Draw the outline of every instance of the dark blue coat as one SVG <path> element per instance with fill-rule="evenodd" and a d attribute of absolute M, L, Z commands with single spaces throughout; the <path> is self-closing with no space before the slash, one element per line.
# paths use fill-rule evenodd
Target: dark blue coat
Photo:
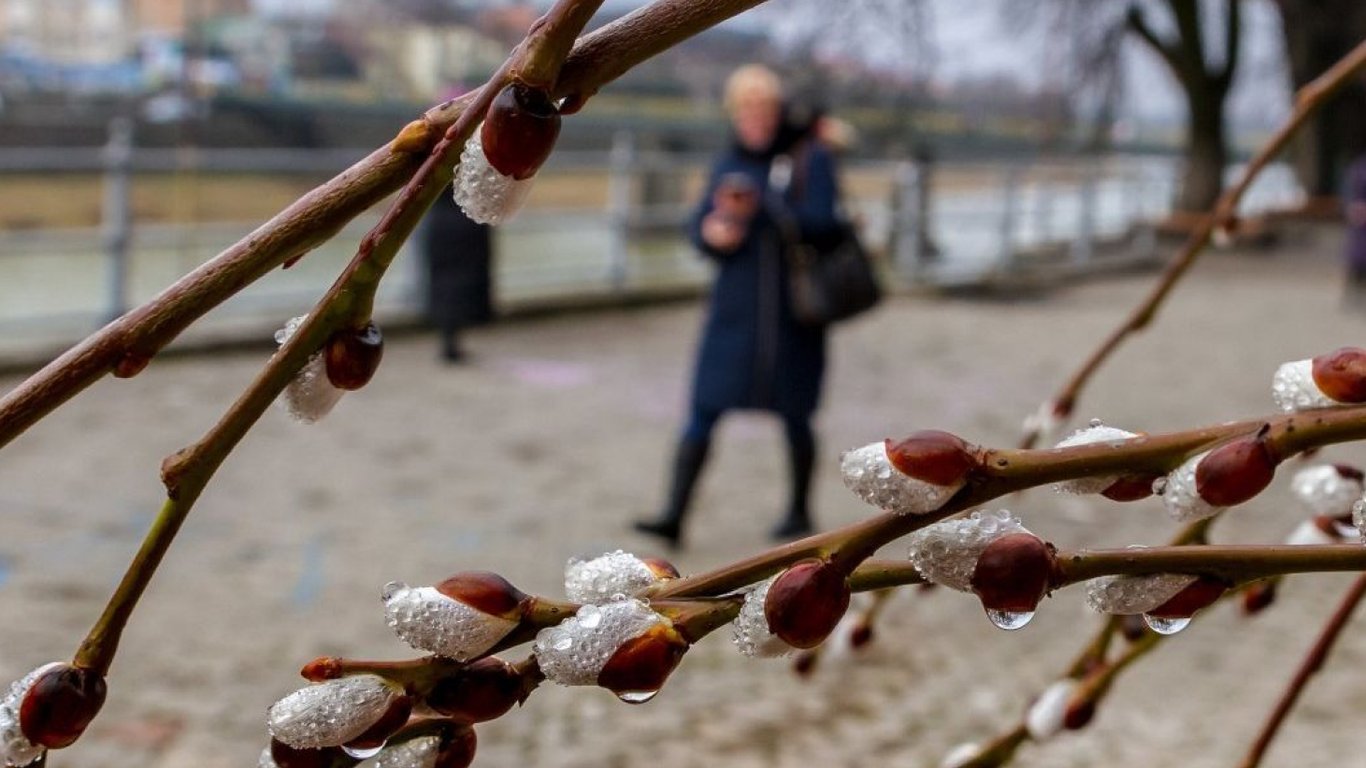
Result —
<path fill-rule="evenodd" d="M 800 153 L 793 184 L 783 195 L 768 192 L 771 159 L 734 147 L 721 156 L 712 169 L 705 194 L 690 223 L 690 235 L 697 248 L 718 265 L 694 373 L 693 408 L 714 414 L 732 408 L 773 411 L 789 418 L 808 418 L 818 406 L 825 363 L 825 328 L 800 325 L 793 316 L 787 284 L 789 267 L 783 236 L 774 214 L 785 215 L 801 229 L 804 239 L 827 234 L 837 228 L 838 189 L 832 159 L 825 150 L 813 146 Z M 701 239 L 701 220 L 711 211 L 713 194 L 722 176 L 740 172 L 751 178 L 764 195 L 768 207 L 755 218 L 742 245 L 729 254 L 710 249 Z"/>

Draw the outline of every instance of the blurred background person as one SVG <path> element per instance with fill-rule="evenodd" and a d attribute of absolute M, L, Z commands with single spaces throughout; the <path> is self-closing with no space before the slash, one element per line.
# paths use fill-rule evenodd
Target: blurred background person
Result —
<path fill-rule="evenodd" d="M 469 361 L 460 338 L 462 329 L 489 322 L 493 318 L 492 297 L 492 228 L 486 225 L 474 222 L 456 205 L 448 188 L 432 206 L 426 218 L 422 242 L 428 270 L 428 317 L 439 333 L 439 356 L 445 362 L 455 364 Z"/>
<path fill-rule="evenodd" d="M 823 146 L 783 121 L 783 90 L 779 79 L 770 69 L 751 64 L 734 72 L 725 85 L 725 104 L 733 127 L 733 140 L 712 168 L 706 191 L 691 221 L 689 234 L 696 247 L 718 265 L 694 370 L 690 411 L 676 450 L 667 498 L 657 518 L 635 522 L 636 529 L 678 546 L 694 489 L 707 458 L 715 425 L 728 410 L 739 409 L 773 412 L 783 421 L 791 466 L 787 513 L 772 530 L 773 538 L 788 539 L 814 531 L 808 499 L 817 447 L 811 421 L 819 401 L 826 356 L 826 336 L 824 327 L 800 325 L 794 317 L 787 288 L 789 247 L 779 221 L 787 219 L 805 240 L 826 236 L 837 228 L 838 187 L 831 157 Z M 781 194 L 769 191 L 776 157 L 790 151 L 797 161 L 786 165 L 792 177 Z"/>

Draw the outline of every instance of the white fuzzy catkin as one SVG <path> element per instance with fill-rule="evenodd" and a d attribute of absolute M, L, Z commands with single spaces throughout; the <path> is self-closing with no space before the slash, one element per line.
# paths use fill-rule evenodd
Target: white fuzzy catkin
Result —
<path fill-rule="evenodd" d="M 35 683 L 41 676 L 53 669 L 64 665 L 54 662 L 36 668 L 17 681 L 12 683 L 5 697 L 0 702 L 0 761 L 6 766 L 21 768 L 35 761 L 47 751 L 45 747 L 31 743 L 23 733 L 20 724 L 20 711 L 24 698 Z"/>
<path fill-rule="evenodd" d="M 1324 394 L 1315 382 L 1312 373 L 1313 360 L 1301 360 L 1281 364 L 1273 376 L 1272 395 L 1276 406 L 1285 412 L 1293 412 L 1310 409 L 1336 406 L 1338 403 Z"/>
<path fill-rule="evenodd" d="M 776 579 L 776 575 L 754 587 L 746 593 L 739 613 L 732 625 L 732 640 L 742 655 L 753 658 L 773 658 L 785 656 L 795 649 L 771 631 L 765 613 L 765 601 L 770 588 Z"/>
<path fill-rule="evenodd" d="M 982 753 L 981 745 L 974 743 L 968 742 L 956 745 L 947 752 L 939 764 L 939 768 L 961 768 L 979 757 Z"/>
<path fill-rule="evenodd" d="M 441 737 L 435 735 L 419 737 L 388 745 L 379 754 L 362 764 L 366 768 L 435 768 L 441 750 Z"/>
<path fill-rule="evenodd" d="M 885 442 L 876 442 L 845 452 L 841 457 L 841 471 L 845 485 L 867 503 L 888 511 L 904 514 L 921 514 L 937 510 L 963 486 L 964 480 L 945 487 L 907 476 L 895 468 L 887 457 Z"/>
<path fill-rule="evenodd" d="M 1366 496 L 1354 502 L 1352 509 L 1352 520 L 1359 533 L 1362 540 L 1366 543 Z"/>
<path fill-rule="evenodd" d="M 996 539 L 1009 534 L 1030 532 L 1008 510 L 989 511 L 979 510 L 966 517 L 939 522 L 917 531 L 909 537 L 909 558 L 916 569 L 927 581 L 965 592 L 971 592 L 970 582 L 980 554 Z"/>
<path fill-rule="evenodd" d="M 1207 451 L 1190 458 L 1166 476 L 1163 486 L 1162 501 L 1170 517 L 1179 522 L 1192 522 L 1212 517 L 1225 508 L 1210 504 L 1198 494 L 1196 476 L 1198 464 L 1210 453 Z"/>
<path fill-rule="evenodd" d="M 327 415 L 340 400 L 345 391 L 333 386 L 327 375 L 324 354 L 318 350 L 309 359 L 287 386 L 277 401 L 293 419 L 301 423 L 314 423 Z M 274 338 L 282 347 L 306 320 L 307 314 L 289 320 L 284 327 L 276 332 Z"/>
<path fill-rule="evenodd" d="M 1161 606 L 1197 580 L 1197 576 L 1182 574 L 1156 574 L 1141 576 L 1108 576 L 1090 580 L 1086 587 L 1087 602 L 1092 609 L 1102 614 L 1123 615 L 1142 614 Z"/>
<path fill-rule="evenodd" d="M 258 758 L 258 768 L 279 768 L 278 764 L 274 761 L 271 749 L 268 745 L 261 753 Z"/>
<path fill-rule="evenodd" d="M 574 602 L 600 604 L 609 602 L 617 596 L 629 596 L 662 580 L 651 567 L 635 555 L 619 550 L 589 559 L 570 559 L 565 572 L 565 590 L 567 598 Z"/>
<path fill-rule="evenodd" d="M 1088 427 L 1078 430 L 1060 442 L 1055 447 L 1064 448 L 1101 443 L 1109 443 L 1114 447 L 1126 440 L 1138 437 L 1136 433 L 1104 425 L 1099 420 L 1093 420 Z M 1093 494 L 1102 492 L 1119 478 L 1115 474 L 1110 476 L 1077 478 L 1059 483 L 1054 486 L 1057 491 L 1075 494 Z"/>
<path fill-rule="evenodd" d="M 600 671 L 624 643 L 641 635 L 655 626 L 669 624 L 669 620 L 651 609 L 644 602 L 634 599 L 625 599 L 601 605 L 585 605 L 572 617 L 555 626 L 544 628 L 537 635 L 534 645 L 534 653 L 546 678 L 562 685 L 595 685 Z"/>
<path fill-rule="evenodd" d="M 1063 730 L 1068 704 L 1080 684 L 1075 680 L 1068 678 L 1053 682 L 1034 702 L 1029 708 L 1025 717 L 1026 728 L 1031 738 L 1036 742 L 1045 742 Z"/>
<path fill-rule="evenodd" d="M 1353 503 L 1363 495 L 1363 482 L 1351 477 L 1345 477 L 1335 466 L 1326 464 L 1308 467 L 1297 472 L 1291 482 L 1291 492 L 1308 510 L 1315 514 L 1336 517 L 1350 513 Z"/>
<path fill-rule="evenodd" d="M 442 593 L 434 587 L 411 587 L 401 582 L 392 582 L 385 586 L 382 595 L 387 623 L 403 641 L 416 649 L 463 661 L 482 655 L 519 625 L 518 621 L 486 613 Z"/>
<path fill-rule="evenodd" d="M 315 684 L 295 691 L 272 705 L 268 712 L 268 728 L 273 738 L 296 749 L 313 749 L 342 745 L 362 735 L 382 717 L 403 693 L 378 675 L 361 674 Z"/>
<path fill-rule="evenodd" d="M 1339 538 L 1329 533 L 1319 526 L 1315 519 L 1307 519 L 1300 522 L 1284 540 L 1285 544 L 1295 546 L 1322 545 L 1339 543 Z"/>
<path fill-rule="evenodd" d="M 533 184 L 535 176 L 520 180 L 502 174 L 490 164 L 483 150 L 481 137 L 482 124 L 470 138 L 463 149 L 453 188 L 453 199 L 469 218 L 481 224 L 498 225 L 510 220 L 521 208 Z"/>

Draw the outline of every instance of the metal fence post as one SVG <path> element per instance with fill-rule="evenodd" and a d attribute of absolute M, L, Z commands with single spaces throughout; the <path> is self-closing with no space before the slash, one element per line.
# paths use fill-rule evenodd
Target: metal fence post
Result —
<path fill-rule="evenodd" d="M 619 131 L 614 134 L 609 157 L 608 209 L 607 214 L 609 230 L 609 255 L 608 276 L 610 288 L 616 292 L 624 291 L 629 277 L 629 234 L 635 187 L 634 181 L 637 156 L 634 135 L 627 131 Z"/>
<path fill-rule="evenodd" d="M 133 121 L 127 117 L 117 117 L 110 121 L 108 141 L 103 150 L 104 174 L 102 213 L 103 238 L 107 257 L 107 291 L 106 320 L 112 320 L 124 315 L 129 302 L 128 296 L 129 250 L 132 231 L 132 209 L 130 197 L 130 188 L 133 147 Z"/>

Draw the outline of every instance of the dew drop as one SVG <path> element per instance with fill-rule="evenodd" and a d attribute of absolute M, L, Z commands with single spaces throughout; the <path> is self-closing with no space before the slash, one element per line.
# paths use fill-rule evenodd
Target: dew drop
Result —
<path fill-rule="evenodd" d="M 345 744 L 340 748 L 349 756 L 358 760 L 364 760 L 378 755 L 385 747 L 385 743 L 382 742 L 374 747 L 353 747 Z"/>
<path fill-rule="evenodd" d="M 408 585 L 400 581 L 391 581 L 384 585 L 381 592 L 381 597 L 383 601 L 387 602 L 395 596 L 400 591 L 408 589 Z"/>
<path fill-rule="evenodd" d="M 1098 418 L 1092 418 L 1088 423 L 1091 428 L 1095 428 L 1105 426 L 1102 420 Z"/>
<path fill-rule="evenodd" d="M 585 629 L 594 629 L 599 626 L 602 620 L 602 611 L 595 606 L 586 605 L 579 610 L 577 617 L 579 626 Z"/>
<path fill-rule="evenodd" d="M 1153 495 L 1160 496 L 1164 495 L 1167 484 L 1167 479 L 1165 475 L 1154 480 L 1152 487 Z"/>
<path fill-rule="evenodd" d="M 1351 541 L 1357 539 L 1361 536 L 1361 532 L 1357 529 L 1355 525 L 1337 518 L 1333 518 L 1332 526 L 1336 534 L 1339 538 Z"/>
<path fill-rule="evenodd" d="M 1148 627 L 1158 634 L 1165 635 L 1173 635 L 1185 629 L 1191 622 L 1191 617 L 1163 618 L 1144 614 L 1143 618 Z"/>
<path fill-rule="evenodd" d="M 658 694 L 658 690 L 652 691 L 635 691 L 625 692 L 617 694 L 618 699 L 626 703 L 633 704 L 643 704 L 653 699 Z"/>
<path fill-rule="evenodd" d="M 986 614 L 990 621 L 998 628 L 1009 631 L 1017 630 L 1026 626 L 1033 618 L 1036 612 L 1032 611 L 1017 612 L 987 609 Z"/>

